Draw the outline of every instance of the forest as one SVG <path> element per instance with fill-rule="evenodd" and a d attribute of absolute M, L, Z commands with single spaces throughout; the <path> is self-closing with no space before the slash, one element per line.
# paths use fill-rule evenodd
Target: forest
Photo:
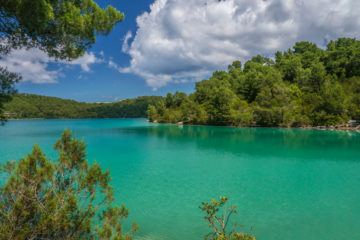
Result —
<path fill-rule="evenodd" d="M 274 58 L 264 57 L 259 55 L 252 58 L 243 65 L 240 61 L 235 61 L 228 67 L 228 71 L 215 71 L 210 78 L 196 83 L 195 92 L 189 95 L 178 91 L 174 94 L 168 93 L 166 97 L 154 105 L 150 105 L 147 112 L 149 120 L 164 123 L 176 123 L 208 125 L 247 126 L 283 127 L 320 126 L 336 126 L 346 123 L 350 120 L 360 120 L 360 40 L 348 38 L 341 38 L 328 43 L 325 49 L 319 48 L 316 44 L 308 42 L 298 42 L 290 49 L 284 52 L 276 51 Z"/>
<path fill-rule="evenodd" d="M 147 96 L 129 99 L 113 103 L 91 103 L 79 102 L 72 100 L 66 100 L 60 98 L 21 93 L 23 94 L 17 94 L 13 97 L 12 101 L 4 105 L 5 114 L 11 119 L 43 118 L 46 119 L 71 118 L 145 118 L 147 109 L 150 104 L 155 104 L 162 99 L 162 97 L 154 96 Z"/>

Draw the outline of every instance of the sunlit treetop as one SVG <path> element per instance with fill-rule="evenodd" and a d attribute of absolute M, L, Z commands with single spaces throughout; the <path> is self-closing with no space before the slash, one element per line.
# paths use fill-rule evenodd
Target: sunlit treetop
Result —
<path fill-rule="evenodd" d="M 112 29 L 116 23 L 121 22 L 125 15 L 110 5 L 105 9 L 100 8 L 93 0 L 0 0 L 0 36 L 5 40 L 6 45 L 2 44 L 0 51 L 2 55 L 8 53 L 10 49 L 25 47 L 37 47 L 48 53 L 48 55 L 59 59 L 71 60 L 84 54 L 85 50 L 95 43 L 97 34 L 107 35 Z"/>

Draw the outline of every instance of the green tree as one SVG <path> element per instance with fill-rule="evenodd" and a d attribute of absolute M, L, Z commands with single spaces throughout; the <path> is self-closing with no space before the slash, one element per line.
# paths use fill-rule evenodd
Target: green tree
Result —
<path fill-rule="evenodd" d="M 224 86 L 220 86 L 213 89 L 212 89 L 210 97 L 208 102 L 204 105 L 209 115 L 209 123 L 215 125 L 225 125 L 229 124 L 231 120 L 230 119 L 231 114 L 230 111 L 231 104 L 234 94 L 230 89 Z"/>
<path fill-rule="evenodd" d="M 240 61 L 235 61 L 228 67 L 228 71 L 215 71 L 210 79 L 197 82 L 195 90 L 181 105 L 172 103 L 170 107 L 158 108 L 159 118 L 166 122 L 182 119 L 185 123 L 200 124 L 247 126 L 255 124 L 261 126 L 300 127 L 298 126 L 340 125 L 345 124 L 349 118 L 360 120 L 360 112 L 359 82 L 360 74 L 360 40 L 346 38 L 342 38 L 329 42 L 327 50 L 320 49 L 314 43 L 306 42 L 297 42 L 292 49 L 275 53 L 275 62 L 271 59 L 258 55 L 245 63 L 243 69 Z M 174 102 L 174 95 L 169 95 Z"/>
<path fill-rule="evenodd" d="M 31 0 L 0 0 L 0 11 L 1 16 L 0 27 L 1 37 L 6 41 L 8 48 L 36 47 L 46 52 L 51 56 L 62 59 L 67 59 L 71 60 L 80 56 L 96 41 L 96 34 L 108 34 L 115 24 L 123 20 L 124 14 L 120 12 L 110 5 L 105 9 L 100 8 L 93 0 L 39 0 L 35 1 Z"/>
<path fill-rule="evenodd" d="M 219 200 L 213 199 L 210 203 L 204 202 L 198 207 L 207 214 L 203 217 L 206 221 L 208 226 L 214 230 L 206 236 L 206 239 L 211 240 L 255 240 L 255 237 L 251 235 L 237 232 L 237 225 L 233 223 L 233 227 L 231 231 L 227 231 L 229 230 L 230 219 L 232 215 L 237 213 L 236 207 L 234 206 L 227 207 L 226 205 L 229 198 L 223 197 L 221 196 Z M 224 211 L 222 215 L 218 215 L 220 210 Z"/>
<path fill-rule="evenodd" d="M 342 78 L 348 78 L 356 76 L 360 76 L 360 41 L 355 39 L 347 38 L 340 38 L 335 41 L 330 41 L 327 46 L 327 56 L 325 59 L 325 65 L 329 73 L 334 74 Z"/>
<path fill-rule="evenodd" d="M 92 0 L 0 0 L 0 58 L 8 54 L 12 49 L 23 48 L 30 48 L 34 47 L 42 50 L 52 57 L 59 59 L 72 60 L 84 54 L 86 50 L 96 41 L 96 35 L 99 34 L 107 35 L 116 24 L 124 19 L 124 14 L 120 12 L 110 5 L 105 9 L 101 8 Z M 3 66 L 0 66 L 0 85 L 3 86 L 0 93 L 0 113 L 2 110 L 2 104 L 10 100 L 13 92 L 14 85 L 20 78 L 9 73 Z"/>
<path fill-rule="evenodd" d="M 351 119 L 355 119 L 360 121 L 360 77 L 352 77 L 348 79 L 347 78 L 345 82 L 344 80 L 343 86 L 346 102 L 346 106 L 345 106 L 348 111 L 349 117 L 351 117 Z"/>
<path fill-rule="evenodd" d="M 237 61 L 239 60 L 235 61 L 230 65 L 228 65 L 228 70 L 235 69 L 242 69 L 242 65 L 241 61 Z"/>
<path fill-rule="evenodd" d="M 165 99 L 165 106 L 168 108 L 180 107 L 180 106 L 187 98 L 187 97 L 186 93 L 181 92 L 177 91 L 176 90 L 175 94 L 168 93 Z"/>
<path fill-rule="evenodd" d="M 253 111 L 249 105 L 245 100 L 241 100 L 240 98 L 236 97 L 233 101 L 231 105 L 231 117 L 232 125 L 237 126 L 247 126 L 251 125 L 254 121 Z"/>
<path fill-rule="evenodd" d="M 174 96 L 172 93 L 168 93 L 165 99 L 165 104 L 167 108 L 173 107 L 175 105 L 175 101 Z"/>
<path fill-rule="evenodd" d="M 315 116 L 315 121 L 316 125 L 335 125 L 339 122 L 344 122 L 344 120 L 348 120 L 347 117 L 345 105 L 345 95 L 343 89 L 339 83 L 331 83 L 330 81 L 326 81 L 324 84 L 320 93 L 321 98 L 320 105 L 316 112 L 317 112 Z"/>
<path fill-rule="evenodd" d="M 155 106 L 151 105 L 148 108 L 147 113 L 148 119 L 152 122 L 156 120 L 157 120 L 158 116 L 158 114 Z"/>
<path fill-rule="evenodd" d="M 325 81 L 326 75 L 326 71 L 324 65 L 321 63 L 315 63 L 310 67 L 311 73 L 307 80 L 308 80 L 305 84 L 308 88 L 311 91 L 315 92 L 319 92 Z"/>
<path fill-rule="evenodd" d="M 174 95 L 174 104 L 176 107 L 180 107 L 182 103 L 186 101 L 187 97 L 186 93 L 182 92 L 176 91 Z"/>
<path fill-rule="evenodd" d="M 188 99 L 181 105 L 181 109 L 183 116 L 183 122 L 185 123 L 198 124 L 203 125 L 207 123 L 208 119 L 208 115 L 204 108 L 198 103 L 192 100 Z"/>
<path fill-rule="evenodd" d="M 135 222 L 130 233 L 124 233 L 122 227 L 122 221 L 128 217 L 128 210 L 124 207 L 113 206 L 113 189 L 110 185 L 110 171 L 103 171 L 98 163 L 90 165 L 86 159 L 86 147 L 83 141 L 73 138 L 71 132 L 66 129 L 53 148 L 58 152 L 59 158 L 55 161 L 50 161 L 36 144 L 32 152 L 18 162 L 8 162 L 0 167 L 2 177 L 6 177 L 6 182 L 2 181 L 0 187 L 0 239 L 106 239 L 119 240 L 123 239 L 130 240 L 132 235 L 139 229 Z M 99 223 L 95 227 L 94 223 Z M 95 220 L 98 215 L 99 219 Z"/>
<path fill-rule="evenodd" d="M 302 68 L 302 65 L 300 57 L 296 55 L 292 54 L 286 54 L 284 57 L 281 52 L 277 52 L 276 55 L 276 67 L 282 72 L 284 81 L 288 81 L 293 84 L 296 80 Z"/>
<path fill-rule="evenodd" d="M 16 83 L 20 80 L 20 78 L 17 74 L 11 73 L 5 68 L 4 68 L 0 66 L 0 124 L 3 124 L 6 119 L 6 117 L 4 114 L 4 103 L 11 101 L 12 97 L 16 92 L 14 85 Z"/>

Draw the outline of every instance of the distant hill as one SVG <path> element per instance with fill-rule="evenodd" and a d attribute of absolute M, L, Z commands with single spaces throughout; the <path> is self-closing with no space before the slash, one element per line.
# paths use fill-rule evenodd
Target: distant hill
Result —
<path fill-rule="evenodd" d="M 159 96 L 147 96 L 130 99 L 125 100 L 113 103 L 93 103 L 77 102 L 77 101 L 45 96 L 30 94 L 18 94 L 14 96 L 13 100 L 5 105 L 5 113 L 9 118 L 14 119 L 39 118 L 51 119 L 64 118 L 138 118 L 147 117 L 146 111 L 149 105 L 153 105 L 160 101 L 163 98 Z"/>

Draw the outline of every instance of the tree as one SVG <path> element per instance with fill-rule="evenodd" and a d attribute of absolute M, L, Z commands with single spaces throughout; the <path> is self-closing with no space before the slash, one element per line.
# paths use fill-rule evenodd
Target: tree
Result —
<path fill-rule="evenodd" d="M 101 8 L 92 0 L 0 0 L 0 58 L 8 54 L 13 49 L 24 48 L 37 48 L 42 50 L 52 57 L 59 59 L 72 60 L 84 54 L 86 50 L 96 41 L 96 34 L 100 34 L 107 35 L 116 24 L 124 19 L 124 14 L 120 12 L 110 5 L 105 9 Z M 10 90 L 0 91 L 0 112 L 3 103 L 10 100 L 13 86 L 20 79 L 8 72 L 5 68 L 0 66 L 0 73 L 1 85 Z"/>
<path fill-rule="evenodd" d="M 119 12 L 114 7 L 109 6 L 105 9 L 100 8 L 93 0 L 39 0 L 35 1 L 31 0 L 0 0 L 0 11 L 1 17 L 0 26 L 0 30 L 2 38 L 10 48 L 35 47 L 47 52 L 50 56 L 58 58 L 71 60 L 80 56 L 96 41 L 95 34 L 108 34 L 115 24 L 123 20 L 124 14 Z"/>
<path fill-rule="evenodd" d="M 168 93 L 165 99 L 165 105 L 167 108 L 180 107 L 181 104 L 185 101 L 187 97 L 186 93 L 182 92 L 176 91 L 174 95 L 170 93 Z"/>
<path fill-rule="evenodd" d="M 185 101 L 187 97 L 186 93 L 177 91 L 176 92 L 173 96 L 174 98 L 174 103 L 176 107 L 180 107 L 183 102 L 185 102 Z"/>
<path fill-rule="evenodd" d="M 231 117 L 232 125 L 237 126 L 248 126 L 252 124 L 254 120 L 253 117 L 253 112 L 249 105 L 246 101 L 239 99 L 241 98 L 235 97 L 231 105 Z"/>
<path fill-rule="evenodd" d="M 237 231 L 237 226 L 238 225 L 234 224 L 233 229 L 228 233 L 228 224 L 230 223 L 230 219 L 232 215 L 237 213 L 236 207 L 231 205 L 228 209 L 226 205 L 229 198 L 224 197 L 220 197 L 220 200 L 213 199 L 210 203 L 204 202 L 198 207 L 207 214 L 203 217 L 206 221 L 208 226 L 214 230 L 206 236 L 206 239 L 211 240 L 255 240 L 254 236 L 238 232 Z M 221 208 L 223 211 L 223 215 L 219 216 L 217 215 Z"/>
<path fill-rule="evenodd" d="M 196 102 L 195 102 L 189 98 L 181 105 L 181 110 L 183 117 L 182 115 L 183 121 L 184 123 L 199 124 L 206 124 L 208 119 L 208 115 L 201 105 Z"/>
<path fill-rule="evenodd" d="M 226 125 L 230 123 L 231 122 L 230 117 L 231 115 L 230 110 L 231 104 L 234 94 L 230 89 L 225 86 L 222 85 L 214 87 L 215 88 L 211 89 L 211 93 L 208 100 L 204 106 L 207 111 L 209 115 L 209 123 L 215 125 Z"/>
<path fill-rule="evenodd" d="M 175 101 L 174 96 L 172 93 L 168 93 L 165 99 L 165 104 L 167 108 L 169 108 L 175 105 Z"/>
<path fill-rule="evenodd" d="M 245 63 L 243 68 L 240 61 L 235 61 L 228 67 L 228 71 L 215 71 L 210 78 L 196 83 L 195 92 L 180 104 L 166 104 L 165 109 L 157 106 L 158 118 L 163 122 L 175 121 L 181 118 L 184 123 L 197 124 L 248 126 L 255 125 L 262 126 L 294 127 L 327 125 L 341 126 L 351 119 L 358 120 L 360 116 L 359 80 L 360 76 L 360 41 L 355 39 L 341 38 L 329 43 L 327 50 L 320 49 L 315 44 L 308 42 L 297 42 L 293 48 L 283 52 L 275 52 L 275 62 L 269 58 L 258 55 Z M 174 95 L 168 95 L 168 102 L 174 102 Z"/>
<path fill-rule="evenodd" d="M 241 69 L 242 68 L 242 64 L 241 61 L 237 60 L 235 61 L 230 65 L 228 65 L 228 70 L 235 69 Z"/>
<path fill-rule="evenodd" d="M 300 57 L 296 55 L 292 54 L 285 57 L 280 53 L 282 52 L 277 52 L 276 55 L 276 67 L 282 72 L 284 80 L 293 83 L 296 79 L 299 74 L 299 72 L 302 68 L 302 65 Z"/>
<path fill-rule="evenodd" d="M 139 229 L 135 222 L 130 233 L 123 233 L 122 226 L 122 220 L 128 217 L 128 210 L 124 207 L 113 206 L 113 189 L 110 184 L 110 171 L 103 171 L 98 163 L 90 165 L 86 159 L 86 147 L 83 141 L 73 138 L 71 132 L 66 129 L 53 148 L 58 152 L 59 158 L 55 161 L 50 161 L 36 144 L 32 152 L 18 162 L 8 162 L 0 167 L 0 175 L 6 177 L 6 182 L 2 181 L 0 187 L 0 239 L 95 239 L 130 240 L 132 235 Z M 97 227 L 93 226 L 97 213 L 99 218 Z"/>
<path fill-rule="evenodd" d="M 4 107 L 4 103 L 9 102 L 12 98 L 13 94 L 17 93 L 16 92 L 14 85 L 16 83 L 20 80 L 20 78 L 17 74 L 11 73 L 5 68 L 4 68 L 0 66 L 0 124 L 3 124 L 6 119 L 6 117 L 3 112 Z"/>
<path fill-rule="evenodd" d="M 157 120 L 158 115 L 156 107 L 152 105 L 149 105 L 147 112 L 148 119 L 152 122 L 156 120 Z"/>
<path fill-rule="evenodd" d="M 330 41 L 327 46 L 327 51 L 328 53 L 325 59 L 325 65 L 329 73 L 333 73 L 340 77 L 347 77 L 349 78 L 355 76 L 360 76 L 360 41 L 355 39 L 347 38 L 340 38 L 335 41 Z"/>

